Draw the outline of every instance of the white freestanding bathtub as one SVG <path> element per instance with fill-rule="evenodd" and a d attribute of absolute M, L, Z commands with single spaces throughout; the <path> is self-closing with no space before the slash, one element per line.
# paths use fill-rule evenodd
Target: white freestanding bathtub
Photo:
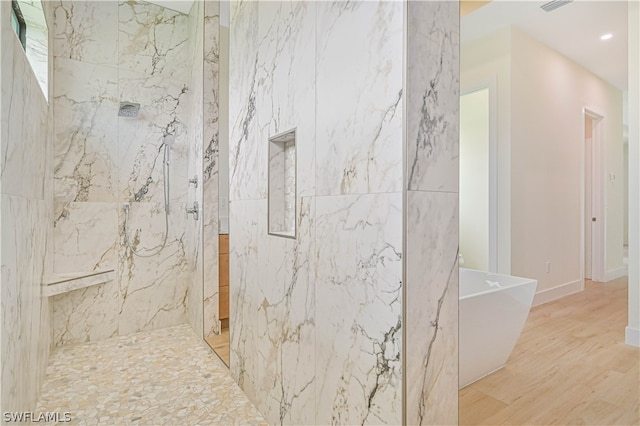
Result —
<path fill-rule="evenodd" d="M 470 269 L 460 268 L 459 291 L 459 388 L 466 386 L 503 367 L 511 353 L 522 331 L 530 310 L 537 285 L 537 280 L 490 273 Z"/>

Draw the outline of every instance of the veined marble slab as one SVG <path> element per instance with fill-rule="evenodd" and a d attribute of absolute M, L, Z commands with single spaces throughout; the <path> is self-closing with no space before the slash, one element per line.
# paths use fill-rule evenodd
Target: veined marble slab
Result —
<path fill-rule="evenodd" d="M 219 162 L 219 85 L 218 81 L 220 49 L 219 50 L 220 14 L 218 2 L 207 1 L 204 5 L 204 18 L 203 69 L 204 75 L 202 96 L 203 106 L 202 145 L 202 152 L 199 164 L 201 168 L 202 183 L 201 187 L 202 195 L 202 258 L 207 260 L 199 263 L 203 266 L 201 275 L 203 282 L 201 289 L 203 295 L 199 302 L 203 310 L 203 335 L 207 337 L 220 332 L 219 309 L 219 259 L 218 236 Z"/>
<path fill-rule="evenodd" d="M 457 192 L 459 184 L 458 172 L 459 168 L 459 34 L 457 30 L 459 20 L 458 3 L 445 1 L 408 1 L 406 72 L 406 117 L 407 127 L 405 152 L 407 157 L 406 179 L 408 184 L 407 190 L 426 191 Z"/>
<path fill-rule="evenodd" d="M 316 25 L 316 124 L 315 167 L 316 195 L 339 195 L 384 192 L 399 192 L 402 188 L 402 89 L 403 3 L 392 1 L 372 2 L 359 1 L 355 2 L 318 2 Z"/>
<path fill-rule="evenodd" d="M 189 15 L 189 38 L 194 41 L 191 66 L 190 97 L 187 107 L 188 116 L 186 120 L 189 133 L 188 146 L 188 176 L 191 180 L 195 175 L 199 181 L 197 186 L 189 184 L 186 192 L 187 202 L 191 203 L 195 200 L 204 210 L 203 195 L 203 163 L 204 107 L 204 71 L 203 67 L 205 38 L 204 31 L 204 2 L 196 2 L 193 6 Z M 185 243 L 185 256 L 189 269 L 187 292 L 187 297 L 185 301 L 187 316 L 189 323 L 198 336 L 203 337 L 204 317 L 203 293 L 204 289 L 203 226 L 202 220 L 190 220 L 186 222 Z"/>
<path fill-rule="evenodd" d="M 55 165 L 55 271 L 62 273 L 78 270 L 115 270 L 115 278 L 104 285 L 94 285 L 52 297 L 53 337 L 55 346 L 96 340 L 137 331 L 174 325 L 184 322 L 188 305 L 189 318 L 195 329 L 202 328 L 202 261 L 202 223 L 188 219 L 184 211 L 186 203 L 203 202 L 201 190 L 188 185 L 188 179 L 197 174 L 202 183 L 203 109 L 204 3 L 198 3 L 188 15 L 144 2 L 65 1 L 50 2 L 55 88 Z M 163 168 L 165 142 L 171 143 L 169 160 L 170 199 L 169 234 L 166 247 L 151 258 L 136 257 L 124 243 L 124 213 L 121 202 L 131 202 L 128 237 L 136 249 L 147 254 L 160 246 L 165 235 Z M 117 116 L 120 101 L 138 102 L 141 106 L 137 117 Z M 42 278 L 36 281 L 39 295 Z"/>
<path fill-rule="evenodd" d="M 262 160 L 266 157 L 267 142 L 259 143 L 258 136 L 256 103 L 259 46 L 258 35 L 258 2 L 230 2 L 231 25 L 230 34 L 229 65 L 230 69 L 229 84 L 229 201 L 266 198 L 267 193 L 267 162 Z M 250 169 L 252 173 L 243 173 Z"/>
<path fill-rule="evenodd" d="M 0 282 L 0 322 L 1 348 L 0 377 L 1 387 L 0 404 L 3 412 L 31 411 L 35 406 L 48 360 L 50 347 L 49 300 L 41 295 L 42 276 L 50 269 L 51 232 L 53 221 L 51 199 L 52 163 L 50 111 L 23 49 L 9 23 L 12 3 L 1 1 L 0 6 L 0 57 L 0 141 L 0 218 L 1 254 Z"/>
<path fill-rule="evenodd" d="M 439 1 L 408 1 L 407 6 L 407 28 L 405 89 L 406 97 L 405 173 L 404 242 L 406 247 L 404 300 L 405 350 L 403 358 L 404 380 L 404 423 L 412 425 L 458 424 L 458 254 L 459 80 L 459 2 Z"/>
<path fill-rule="evenodd" d="M 105 283 L 114 279 L 116 275 L 114 269 L 108 269 L 110 270 L 85 272 L 58 274 L 45 277 L 42 290 L 42 296 L 48 297 L 69 292 L 75 290 Z"/>

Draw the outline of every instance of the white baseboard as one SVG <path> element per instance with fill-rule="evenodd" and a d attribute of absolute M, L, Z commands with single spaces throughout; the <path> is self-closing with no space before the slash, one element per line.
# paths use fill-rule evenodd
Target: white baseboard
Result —
<path fill-rule="evenodd" d="M 610 270 L 605 273 L 605 282 L 607 282 L 628 275 L 628 267 L 629 266 L 625 265 L 619 268 Z"/>
<path fill-rule="evenodd" d="M 637 329 L 627 326 L 625 330 L 625 343 L 628 345 L 633 346 L 640 347 L 640 329 Z"/>
<path fill-rule="evenodd" d="M 584 282 L 581 280 L 576 280 L 578 281 L 569 282 L 553 288 L 541 291 L 535 294 L 533 302 L 533 306 L 537 306 L 584 290 Z"/>

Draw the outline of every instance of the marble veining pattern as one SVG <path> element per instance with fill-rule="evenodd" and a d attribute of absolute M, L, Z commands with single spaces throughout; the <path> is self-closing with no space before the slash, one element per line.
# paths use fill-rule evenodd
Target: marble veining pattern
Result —
<path fill-rule="evenodd" d="M 118 64 L 118 44 L 112 42 L 118 39 L 118 1 L 85 1 L 79 0 L 67 1 L 54 1 L 54 22 L 51 26 L 54 36 L 52 47 L 56 57 L 70 59 L 94 64 L 111 65 Z"/>
<path fill-rule="evenodd" d="M 1 366 L 2 392 L 2 406 L 4 411 L 17 410 L 29 410 L 35 403 L 37 394 L 49 353 L 49 342 L 48 333 L 50 325 L 48 319 L 49 305 L 46 298 L 41 296 L 41 286 L 45 265 L 45 254 L 47 247 L 46 232 L 48 215 L 44 202 L 10 195 L 2 194 L 1 204 L 2 230 L 2 282 L 0 300 L 2 315 L 2 362 Z"/>
<path fill-rule="evenodd" d="M 203 301 L 204 305 L 203 309 L 204 321 L 203 325 L 204 329 L 204 336 L 208 336 L 220 333 L 219 310 L 219 268 L 218 241 L 219 237 L 218 230 L 218 203 L 205 203 L 203 207 L 202 221 L 203 231 L 203 252 L 206 257 L 206 261 L 203 266 L 204 291 Z"/>
<path fill-rule="evenodd" d="M 277 2 L 235 2 L 231 4 L 230 55 L 230 124 L 230 201 L 231 370 L 234 378 L 272 424 L 400 424 L 402 419 L 401 381 L 402 287 L 402 148 L 402 5 L 390 2 L 366 3 Z M 296 239 L 267 235 L 267 177 L 269 137 L 296 128 Z M 281 181 L 294 179 L 281 162 Z M 344 169 L 349 169 L 347 182 L 341 187 Z M 279 210 L 292 212 L 293 203 Z"/>
<path fill-rule="evenodd" d="M 295 147 L 295 165 L 299 171 L 296 176 L 297 195 L 302 196 L 315 196 L 316 106 L 315 101 L 315 46 L 316 10 L 318 6 L 315 2 L 265 2 L 259 4 L 259 32 L 260 48 L 257 61 L 258 70 L 255 78 L 258 80 L 256 105 L 257 111 L 256 116 L 258 123 L 257 146 L 253 147 L 255 154 L 266 158 L 267 154 L 268 139 L 276 135 L 295 129 L 296 137 L 300 142 Z"/>
<path fill-rule="evenodd" d="M 160 255 L 149 257 L 136 257 L 124 243 L 124 234 L 121 234 L 122 247 L 119 253 L 119 310 L 118 314 L 119 324 L 119 334 L 123 335 L 152 328 L 164 327 L 185 322 L 185 308 L 190 268 L 186 259 L 185 235 L 188 218 L 182 209 L 182 204 L 171 204 L 174 213 L 169 215 L 169 231 L 165 248 Z M 164 203 L 134 203 L 130 213 L 129 236 L 136 251 L 144 253 L 148 250 L 153 250 L 163 242 L 165 231 Z M 124 218 L 121 212 L 121 222 L 124 227 Z"/>
<path fill-rule="evenodd" d="M 317 379 L 316 422 L 320 424 L 400 424 L 402 415 L 401 387 L 402 307 L 402 251 L 401 222 L 402 200 L 401 193 L 389 194 L 373 194 L 344 197 L 321 197 L 317 199 L 317 234 L 324 237 L 317 239 L 316 304 L 316 371 L 322 372 Z"/>
<path fill-rule="evenodd" d="M 194 96 L 188 107 L 188 127 L 190 131 L 188 162 L 189 178 L 197 177 L 199 185 L 188 184 L 187 197 L 187 203 L 197 202 L 203 209 L 203 189 L 202 180 L 203 159 L 202 155 L 203 147 L 204 118 L 203 114 L 204 102 L 204 74 L 203 70 L 204 44 L 204 2 L 195 2 L 189 15 L 190 39 L 194 39 L 191 69 L 191 82 L 189 86 L 194 94 L 203 94 L 203 96 Z M 203 252 L 203 221 L 196 221 L 192 219 L 187 221 L 187 226 L 185 238 L 186 256 L 191 276 L 187 290 L 186 310 L 189 323 L 198 336 L 203 336 L 204 315 L 203 296 L 204 261 Z"/>
<path fill-rule="evenodd" d="M 55 81 L 53 102 L 56 113 L 55 130 L 55 167 L 56 209 L 59 216 L 65 204 L 72 202 L 108 202 L 117 200 L 117 168 L 118 132 L 114 123 L 117 116 L 118 82 L 118 70 L 112 67 L 58 58 L 54 62 Z"/>
<path fill-rule="evenodd" d="M 407 72 L 407 86 L 411 91 L 407 98 L 407 171 L 408 190 L 458 191 L 459 135 L 458 110 L 459 106 L 459 33 L 457 32 L 459 16 L 457 3 L 442 1 L 427 2 L 411 1 L 408 3 Z"/>
<path fill-rule="evenodd" d="M 239 200 L 230 202 L 229 227 L 232 231 L 229 236 L 230 244 L 229 262 L 230 288 L 230 324 L 234 324 L 230 329 L 230 370 L 233 378 L 252 401 L 259 401 L 256 391 L 256 383 L 258 375 L 257 345 L 258 323 L 257 313 L 259 304 L 258 297 L 259 267 L 258 248 L 262 230 L 266 231 L 266 200 Z"/>
<path fill-rule="evenodd" d="M 249 401 L 229 375 L 228 370 L 194 333 L 188 325 L 172 327 L 68 347 L 58 348 L 52 355 L 36 412 L 70 412 L 72 419 L 71 424 L 99 424 L 208 425 L 264 425 L 268 424 Z"/>
<path fill-rule="evenodd" d="M 52 272 L 51 265 L 53 211 L 52 206 L 53 157 L 49 109 L 36 77 L 33 73 L 24 52 L 9 23 L 11 2 L 0 2 L 0 41 L 1 47 L 0 96 L 0 178 L 2 182 L 0 199 L 1 271 L 0 301 L 1 401 L 2 411 L 27 411 L 34 407 L 47 364 L 50 346 L 49 300 L 41 295 L 42 277 Z"/>
<path fill-rule="evenodd" d="M 190 16 L 146 2 L 123 1 L 117 2 L 61 1 L 53 5 L 53 55 L 55 59 L 55 132 L 56 136 L 55 201 L 56 215 L 54 272 L 89 271 L 112 266 L 116 271 L 117 281 L 95 288 L 78 290 L 53 298 L 54 341 L 56 345 L 87 341 L 149 329 L 179 324 L 189 319 L 194 325 L 202 322 L 201 308 L 194 298 L 201 299 L 201 280 L 197 279 L 201 240 L 200 223 L 188 219 L 184 212 L 187 202 L 202 201 L 202 196 L 187 185 L 189 174 L 198 174 L 202 183 L 201 168 L 196 166 L 202 154 L 202 96 L 203 18 L 199 3 Z M 137 250 L 146 252 L 160 246 L 165 234 L 163 200 L 165 183 L 170 186 L 169 232 L 166 247 L 156 256 L 145 258 L 134 256 L 125 244 L 123 203 L 130 203 L 129 239 Z M 140 103 L 140 110 L 136 118 L 117 116 L 120 101 Z M 169 160 L 170 180 L 164 183 L 163 163 Z M 169 158 L 164 157 L 164 144 L 170 144 Z"/>
<path fill-rule="evenodd" d="M 120 2 L 118 10 L 118 48 L 119 68 L 141 72 L 150 76 L 156 76 L 160 75 L 182 81 L 187 81 L 190 68 L 183 66 L 189 62 L 189 45 L 188 16 L 179 12 L 153 4 L 142 1 L 128 1 Z"/>
<path fill-rule="evenodd" d="M 47 165 L 46 151 L 49 147 L 44 144 L 48 137 L 47 110 L 46 101 L 21 46 L 12 32 L 5 36 L 7 41 L 3 45 L 3 59 L 2 83 L 2 156 L 0 164 L 0 173 L 2 193 L 33 199 L 44 199 L 44 178 Z M 29 168 L 29 173 L 25 173 L 25 167 Z"/>
<path fill-rule="evenodd" d="M 117 282 L 111 281 L 102 285 L 76 290 L 66 294 L 54 296 L 52 300 L 52 320 L 53 345 L 57 347 L 68 344 L 98 340 L 116 336 L 118 332 L 118 302 L 119 298 Z"/>
<path fill-rule="evenodd" d="M 314 410 L 316 397 L 316 358 L 315 269 L 312 261 L 315 251 L 315 199 L 311 197 L 304 197 L 298 200 L 297 235 L 295 240 L 266 236 L 262 239 L 266 242 L 280 240 L 283 244 L 281 271 L 274 283 L 280 282 L 283 286 L 276 286 L 276 297 L 261 299 L 270 302 L 262 304 L 258 312 L 259 324 L 268 325 L 260 330 L 266 333 L 259 348 L 263 364 L 261 371 L 264 375 L 262 391 L 271 396 L 263 412 L 273 412 L 273 419 L 282 424 L 312 424 L 316 422 Z M 269 270 L 271 251 L 261 251 L 261 276 Z M 275 368 L 275 375 L 271 376 L 266 374 L 268 368 Z"/>
<path fill-rule="evenodd" d="M 118 234 L 118 213 L 115 203 L 74 202 L 67 205 L 56 221 L 54 231 L 54 238 L 56 243 L 54 255 L 54 263 L 56 267 L 56 273 L 64 273 L 86 271 L 93 271 L 103 269 L 113 269 L 117 267 L 118 247 L 114 234 Z"/>
<path fill-rule="evenodd" d="M 317 95 L 316 195 L 333 195 L 384 192 L 398 192 L 402 190 L 402 152 L 399 148 L 402 142 L 402 54 L 403 2 L 318 2 L 317 7 L 317 32 L 316 49 Z"/>
<path fill-rule="evenodd" d="M 258 40 L 258 16 L 259 2 L 230 2 L 231 27 L 230 32 L 230 66 L 229 93 L 234 95 L 229 97 L 229 200 L 254 199 L 265 198 L 267 193 L 266 182 L 267 174 L 266 165 L 267 142 L 259 143 L 257 130 L 256 105 L 259 45 Z M 233 69 L 243 70 L 234 76 Z M 244 173 L 243 170 L 252 170 L 252 173 Z"/>
<path fill-rule="evenodd" d="M 119 179 L 120 201 L 140 201 L 163 200 L 163 169 L 165 137 L 169 137 L 170 151 L 170 171 L 171 201 L 181 201 L 186 202 L 188 154 L 187 110 L 190 97 L 186 83 L 157 76 L 149 77 L 142 73 L 119 70 L 120 99 L 138 102 L 141 106 L 138 118 L 117 117 L 117 125 L 119 136 Z"/>
<path fill-rule="evenodd" d="M 457 423 L 457 400 L 458 384 L 457 379 L 458 285 L 458 198 L 457 194 L 432 192 L 409 191 L 407 197 L 408 212 L 407 221 L 412 224 L 411 231 L 407 236 L 407 283 L 405 307 L 406 323 L 406 407 L 407 423 L 416 425 L 447 424 Z"/>
<path fill-rule="evenodd" d="M 217 174 L 218 168 L 218 155 L 219 143 L 218 139 L 219 97 L 218 77 L 219 67 L 219 7 L 218 2 L 208 1 L 204 5 L 204 30 L 206 35 L 204 42 L 204 73 L 206 77 L 203 82 L 204 86 L 204 103 L 205 107 L 204 116 L 205 121 L 204 138 L 206 146 L 203 157 L 204 182 L 206 182 Z M 217 193 L 214 195 L 212 190 L 211 198 L 207 198 L 206 201 L 213 201 L 213 195 L 217 200 Z"/>
<path fill-rule="evenodd" d="M 405 179 L 406 185 L 405 242 L 407 251 L 405 269 L 405 354 L 404 358 L 405 378 L 405 423 L 414 425 L 458 424 L 457 346 L 458 334 L 458 250 L 459 76 L 459 6 L 457 2 L 429 2 L 409 1 L 407 5 L 407 65 L 406 80 L 407 134 L 405 144 L 406 160 Z"/>
<path fill-rule="evenodd" d="M 258 273 L 261 278 L 260 282 L 268 282 L 270 285 L 257 285 L 253 295 L 255 299 L 254 303 L 257 307 L 256 318 L 256 356 L 257 370 L 253 373 L 256 386 L 257 401 L 255 406 L 273 423 L 281 423 L 281 414 L 286 414 L 286 408 L 282 399 L 282 369 L 286 368 L 281 363 L 281 342 L 286 332 L 282 327 L 281 304 L 285 297 L 285 268 L 287 239 L 270 236 L 263 232 L 261 221 L 258 230 Z"/>
<path fill-rule="evenodd" d="M 218 220 L 219 212 L 218 196 L 219 192 L 219 92 L 219 43 L 220 21 L 219 2 L 207 1 L 204 5 L 204 30 L 205 34 L 204 47 L 204 80 L 203 85 L 204 117 L 202 169 L 203 213 L 202 217 L 203 235 L 203 255 L 206 260 L 203 265 L 204 295 L 204 337 L 220 333 L 219 310 L 219 249 L 218 244 L 219 224 Z"/>
<path fill-rule="evenodd" d="M 315 266 L 313 261 L 315 244 L 314 153 L 315 130 L 314 79 L 314 41 L 316 4 L 310 2 L 249 2 L 232 4 L 231 64 L 242 62 L 249 74 L 231 72 L 231 92 L 241 85 L 246 98 L 231 97 L 231 118 L 237 118 L 231 130 L 230 227 L 231 371 L 243 389 L 272 424 L 315 424 Z M 266 188 L 266 160 L 269 137 L 293 128 L 302 144 L 296 146 L 298 171 L 298 236 L 295 240 L 268 235 Z M 260 45 L 255 59 L 239 54 L 233 43 L 242 43 L 243 37 L 249 38 L 240 51 L 254 52 L 258 38 Z M 251 168 L 250 174 L 243 171 L 246 166 Z"/>

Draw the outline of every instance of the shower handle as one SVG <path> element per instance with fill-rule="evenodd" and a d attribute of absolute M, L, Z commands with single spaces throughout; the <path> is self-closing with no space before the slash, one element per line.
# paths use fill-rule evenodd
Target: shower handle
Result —
<path fill-rule="evenodd" d="M 194 201 L 193 203 L 193 207 L 191 208 L 187 207 L 186 209 L 186 213 L 189 214 L 193 214 L 194 216 L 194 220 L 198 221 L 199 219 L 199 206 L 197 201 Z"/>

